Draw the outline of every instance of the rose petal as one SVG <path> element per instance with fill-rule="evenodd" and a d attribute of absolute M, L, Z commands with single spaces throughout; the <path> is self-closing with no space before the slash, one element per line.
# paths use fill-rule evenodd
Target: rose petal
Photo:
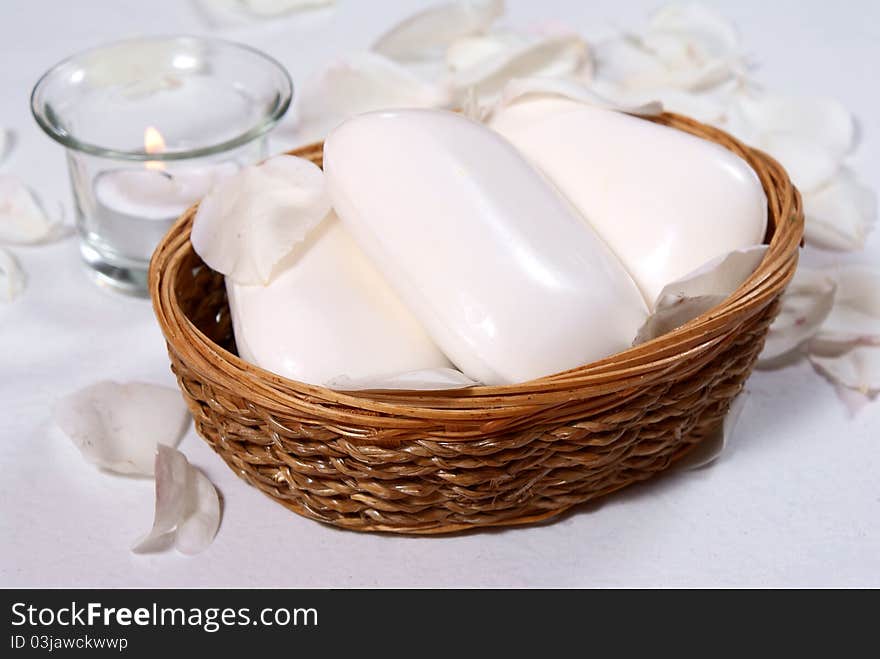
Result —
<path fill-rule="evenodd" d="M 165 548 L 173 538 L 169 536 L 177 527 L 183 516 L 188 503 L 188 480 L 190 466 L 185 456 L 177 449 L 157 446 L 154 451 L 155 494 L 156 495 L 154 521 L 150 532 L 136 542 L 132 548 L 132 552 L 141 553 L 156 551 Z"/>
<path fill-rule="evenodd" d="M 153 526 L 148 534 L 136 542 L 131 551 L 137 553 L 155 552 L 168 547 L 173 542 L 180 553 L 193 554 L 203 551 L 211 542 L 216 534 L 220 519 L 220 502 L 216 489 L 204 475 L 190 464 L 184 455 L 176 449 L 161 445 L 157 449 L 155 459 L 156 489 L 156 501 Z"/>
<path fill-rule="evenodd" d="M 126 474 L 149 475 L 153 473 L 156 444 L 174 446 L 179 442 L 187 427 L 190 419 L 188 409 L 177 389 L 145 383 L 120 383 L 103 381 L 78 391 L 62 399 L 56 407 L 54 414 L 55 423 L 68 435 L 86 459 L 103 469 Z"/>
<path fill-rule="evenodd" d="M 724 419 L 718 426 L 684 457 L 677 464 L 679 468 L 687 470 L 697 469 L 708 465 L 718 458 L 735 432 L 736 426 L 748 399 L 749 393 L 743 390 L 731 403 L 728 411 Z"/>
<path fill-rule="evenodd" d="M 177 528 L 175 539 L 175 545 L 177 550 L 184 554 L 191 555 L 203 552 L 211 543 L 216 535 L 220 522 L 221 507 L 219 497 L 216 489 L 209 479 L 200 471 L 190 466 L 190 479 L 188 495 L 188 503 L 182 519 Z"/>
<path fill-rule="evenodd" d="M 850 170 L 844 168 L 840 173 L 823 186 L 803 196 L 806 219 L 805 230 L 805 240 L 807 244 L 833 250 L 853 251 L 862 249 L 877 216 L 877 198 L 874 191 L 860 182 Z"/>
<path fill-rule="evenodd" d="M 247 167 L 218 185 L 202 200 L 194 220 L 191 238 L 193 248 L 210 267 L 241 284 L 267 284 L 271 279 L 274 266 L 293 250 L 327 215 L 330 210 L 330 202 L 325 190 L 323 172 L 311 161 L 291 156 L 277 156 L 258 166 Z"/>
<path fill-rule="evenodd" d="M 809 358 L 814 367 L 822 374 L 834 383 L 839 384 L 859 392 L 866 396 L 874 397 L 880 394 L 880 346 L 873 346 L 863 345 L 854 347 L 841 355 L 828 357 L 810 354 Z"/>
<path fill-rule="evenodd" d="M 630 105 L 619 105 L 601 95 L 578 79 L 540 77 L 519 78 L 509 81 L 503 89 L 499 100 L 492 111 L 515 104 L 516 102 L 542 96 L 559 97 L 577 101 L 607 109 L 617 110 L 629 114 L 641 116 L 655 116 L 663 112 L 663 107 L 660 103 L 653 101 Z"/>
<path fill-rule="evenodd" d="M 59 219 L 50 219 L 42 206 L 31 191 L 16 177 L 9 175 L 0 175 L 0 243 L 15 244 L 30 244 L 46 242 L 59 237 L 63 234 Z"/>
<path fill-rule="evenodd" d="M 24 273 L 14 256 L 6 250 L 0 248 L 0 302 L 10 302 L 23 292 L 26 281 Z"/>
<path fill-rule="evenodd" d="M 329 6 L 334 3 L 334 0 L 237 0 L 239 4 L 252 13 L 261 17 L 272 17 L 303 10 Z"/>
<path fill-rule="evenodd" d="M 819 97 L 801 97 L 775 93 L 763 93 L 741 96 L 736 102 L 736 111 L 760 133 L 768 134 L 779 133 L 793 135 L 817 144 L 839 157 L 848 152 L 853 147 L 855 136 L 855 124 L 851 113 L 840 103 L 834 99 Z"/>
<path fill-rule="evenodd" d="M 764 348 L 759 358 L 758 367 L 772 366 L 780 359 L 795 350 L 817 333 L 831 311 L 835 299 L 836 285 L 834 279 L 826 272 L 800 266 L 782 298 L 782 306 L 767 335 Z"/>
<path fill-rule="evenodd" d="M 447 46 L 457 39 L 483 31 L 504 12 L 504 0 L 460 0 L 455 2 L 432 7 L 408 17 L 383 34 L 373 45 L 372 50 L 394 59 L 403 60 L 424 58 Z"/>
<path fill-rule="evenodd" d="M 510 79 L 534 76 L 549 77 L 568 77 L 585 76 L 589 70 L 589 52 L 586 44 L 580 36 L 565 34 L 539 38 L 504 50 L 473 66 L 453 73 L 450 78 L 452 87 L 458 91 L 459 97 L 469 89 L 473 89 L 478 98 L 484 102 L 497 97 Z"/>
<path fill-rule="evenodd" d="M 880 270 L 865 265 L 848 265 L 839 267 L 834 271 L 837 285 L 834 305 L 815 337 L 810 347 L 811 352 L 818 352 L 826 355 L 857 344 L 880 344 Z"/>
<path fill-rule="evenodd" d="M 640 329 L 632 345 L 641 344 L 671 331 L 722 303 L 753 273 L 763 259 L 767 249 L 767 245 L 757 245 L 734 251 L 714 259 L 681 279 L 666 285 L 655 302 L 652 313 Z"/>
<path fill-rule="evenodd" d="M 872 402 L 873 398 L 858 391 L 851 389 L 839 384 L 835 384 L 834 388 L 837 396 L 846 409 L 851 419 L 859 414 L 863 408 Z"/>
<path fill-rule="evenodd" d="M 9 154 L 11 143 L 9 131 L 4 129 L 0 129 L 0 164 L 4 161 Z"/>
<path fill-rule="evenodd" d="M 458 389 L 478 385 L 479 383 L 466 376 L 460 371 L 449 368 L 439 368 L 435 369 L 423 369 L 384 377 L 353 379 L 346 376 L 339 376 L 326 383 L 327 388 L 343 391 L 370 390 L 396 390 L 400 389 L 423 390 L 441 390 Z"/>
<path fill-rule="evenodd" d="M 792 181 L 802 193 L 807 193 L 827 184 L 838 171 L 841 165 L 840 156 L 818 142 L 790 133 L 770 133 L 761 135 L 753 145 L 766 151 L 780 162 L 787 171 Z"/>
<path fill-rule="evenodd" d="M 717 57 L 735 54 L 740 49 L 740 38 L 735 26 L 721 15 L 710 8 L 699 3 L 667 5 L 653 14 L 648 23 L 647 34 L 651 36 L 662 35 L 675 35 L 684 38 L 689 42 L 691 52 L 676 54 L 681 57 L 693 58 L 700 54 L 693 52 L 697 45 L 702 51 Z"/>
<path fill-rule="evenodd" d="M 628 35 L 599 43 L 594 50 L 596 60 L 597 79 L 614 86 L 623 94 L 639 91 L 652 91 L 674 89 L 694 91 L 705 90 L 728 80 L 743 67 L 737 58 L 716 58 L 670 65 L 639 36 Z M 680 42 L 680 48 L 687 50 L 687 43 Z"/>
<path fill-rule="evenodd" d="M 449 107 L 452 103 L 448 86 L 426 82 L 405 68 L 384 56 L 374 53 L 358 53 L 332 63 L 305 85 L 297 102 L 297 128 L 303 141 L 312 141 L 322 138 L 346 118 L 369 111 L 396 108 Z"/>
<path fill-rule="evenodd" d="M 511 32 L 494 32 L 490 34 L 476 35 L 459 38 L 450 44 L 446 51 L 445 58 L 446 65 L 449 71 L 456 72 L 463 71 L 479 65 L 515 48 L 524 46 L 528 41 L 523 35 Z"/>

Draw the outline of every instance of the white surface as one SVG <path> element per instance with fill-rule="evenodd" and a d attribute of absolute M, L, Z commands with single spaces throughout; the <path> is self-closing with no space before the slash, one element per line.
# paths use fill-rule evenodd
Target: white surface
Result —
<path fill-rule="evenodd" d="M 357 534 L 325 527 L 290 513 L 238 479 L 191 430 L 181 446 L 193 464 L 205 470 L 224 495 L 225 514 L 217 539 L 207 552 L 192 559 L 174 553 L 135 557 L 127 548 L 151 525 L 154 484 L 101 474 L 81 459 L 74 445 L 49 425 L 49 408 L 59 396 L 103 378 L 173 383 L 162 339 L 148 303 L 112 295 L 93 286 L 82 271 L 74 241 L 49 246 L 12 249 L 28 272 L 29 285 L 23 297 L 0 311 L 0 585 L 48 586 L 545 586 L 880 585 L 880 403 L 873 403 L 852 421 L 826 384 L 805 364 L 772 373 L 757 373 L 748 384 L 752 392 L 732 443 L 718 463 L 703 470 L 672 475 L 630 489 L 545 526 L 439 538 L 402 538 Z M 880 188 L 880 93 L 875 83 L 880 40 L 880 6 L 872 0 L 840 2 L 790 0 L 735 2 L 716 3 L 740 25 L 766 84 L 798 92 L 820 91 L 839 98 L 859 116 L 864 140 L 853 162 L 869 183 Z M 62 149 L 40 133 L 28 114 L 27 97 L 39 74 L 64 55 L 104 40 L 169 31 L 207 32 L 201 17 L 188 2 L 5 0 L 0 9 L 1 125 L 14 128 L 19 138 L 13 155 L 0 169 L 17 173 L 48 197 L 71 203 Z M 228 35 L 266 49 L 289 66 L 295 81 L 333 54 L 364 45 L 417 2 L 348 2 L 334 11 L 236 31 Z M 658 3 L 654 1 L 510 1 L 509 21 L 522 25 L 531 18 L 562 18 L 585 30 L 606 21 L 632 26 Z M 860 260 L 878 262 L 880 236 L 876 231 Z"/>

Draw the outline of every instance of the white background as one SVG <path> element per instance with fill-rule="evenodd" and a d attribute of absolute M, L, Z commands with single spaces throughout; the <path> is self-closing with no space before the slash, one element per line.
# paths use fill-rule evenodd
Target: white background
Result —
<path fill-rule="evenodd" d="M 717 463 L 702 470 L 674 474 L 629 489 L 544 526 L 435 538 L 390 537 L 339 531 L 296 516 L 240 481 L 191 430 L 180 448 L 205 471 L 222 493 L 226 507 L 219 535 L 206 553 L 192 559 L 173 553 L 135 557 L 127 548 L 152 523 L 153 482 L 104 475 L 82 460 L 73 445 L 50 424 L 50 408 L 60 396 L 101 379 L 144 380 L 174 385 L 163 342 L 148 303 L 100 291 L 84 275 L 73 239 L 49 246 L 13 249 L 30 277 L 24 297 L 0 308 L 0 586 L 851 586 L 880 584 L 880 401 L 850 419 L 828 384 L 804 364 L 751 377 L 750 397 L 732 444 Z M 17 132 L 16 150 L 0 170 L 17 174 L 48 198 L 63 201 L 71 217 L 70 195 L 62 150 L 39 131 L 29 114 L 28 95 L 39 75 L 58 60 L 82 48 L 122 37 L 169 32 L 211 33 L 251 43 L 282 60 L 297 84 L 329 57 L 368 45 L 384 28 L 424 3 L 385 0 L 340 2 L 336 10 L 224 31 L 212 30 L 191 3 L 180 0 L 122 1 L 4 0 L 0 9 L 0 124 Z M 778 89 L 836 96 L 859 117 L 863 141 L 852 163 L 870 185 L 880 189 L 880 70 L 880 4 L 871 0 L 711 2 L 738 23 L 763 83 Z M 515 25 L 556 17 L 586 32 L 608 23 L 637 27 L 656 1 L 509 1 L 508 22 Z M 876 231 L 859 260 L 879 262 L 880 236 Z M 276 137 L 275 151 L 287 145 Z"/>

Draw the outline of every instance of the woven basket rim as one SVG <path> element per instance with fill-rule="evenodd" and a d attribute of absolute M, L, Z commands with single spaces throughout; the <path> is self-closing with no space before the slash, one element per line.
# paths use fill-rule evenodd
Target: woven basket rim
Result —
<path fill-rule="evenodd" d="M 220 384 L 248 385 L 249 397 L 255 404 L 281 411 L 300 410 L 304 415 L 319 412 L 350 428 L 353 423 L 400 429 L 420 427 L 427 420 L 449 424 L 459 421 L 467 424 L 458 438 L 451 426 L 445 441 L 470 440 L 483 434 L 509 428 L 513 408 L 519 420 L 532 409 L 535 414 L 578 397 L 590 403 L 583 411 L 602 411 L 603 401 L 610 407 L 619 405 L 621 396 L 659 380 L 672 371 L 681 372 L 684 363 L 696 370 L 728 345 L 740 325 L 757 315 L 781 293 L 795 272 L 805 221 L 799 194 L 780 164 L 768 154 L 747 146 L 721 130 L 677 114 L 665 113 L 649 120 L 694 134 L 722 145 L 749 163 L 758 175 L 767 196 L 769 248 L 755 272 L 722 303 L 667 334 L 597 361 L 530 381 L 506 385 L 483 385 L 451 390 L 375 390 L 341 391 L 285 378 L 247 362 L 212 341 L 183 313 L 175 294 L 175 281 L 183 260 L 193 252 L 189 236 L 197 203 L 182 215 L 158 245 L 150 262 L 149 287 L 153 307 L 170 350 L 188 355 L 187 363 L 209 381 Z M 320 159 L 321 143 L 290 151 L 292 155 Z M 471 426 L 475 420 L 481 421 L 477 430 Z"/>

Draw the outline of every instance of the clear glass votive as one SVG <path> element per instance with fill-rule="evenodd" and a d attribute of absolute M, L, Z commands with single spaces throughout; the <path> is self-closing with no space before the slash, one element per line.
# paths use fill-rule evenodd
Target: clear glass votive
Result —
<path fill-rule="evenodd" d="M 47 134 L 66 147 L 81 253 L 96 282 L 135 295 L 147 295 L 147 270 L 153 250 L 178 216 L 207 193 L 213 184 L 266 156 L 266 134 L 288 110 L 293 92 L 289 74 L 277 61 L 250 47 L 221 40 L 182 36 L 126 40 L 82 52 L 57 64 L 38 81 L 30 97 L 33 116 Z"/>

